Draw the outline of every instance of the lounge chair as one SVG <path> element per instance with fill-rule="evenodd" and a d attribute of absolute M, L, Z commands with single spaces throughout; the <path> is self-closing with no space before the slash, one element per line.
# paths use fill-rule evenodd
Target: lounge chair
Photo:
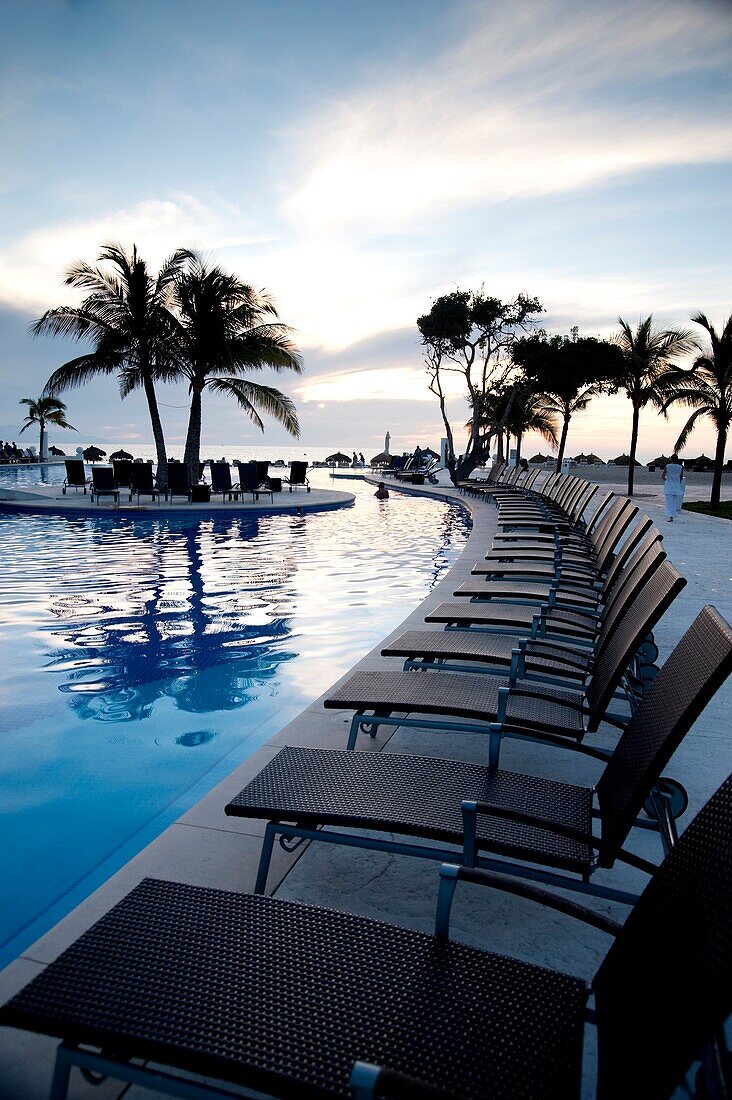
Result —
<path fill-rule="evenodd" d="M 135 464 L 133 460 L 120 459 L 114 460 L 113 458 L 112 464 L 114 475 L 115 484 L 117 488 L 130 490 L 131 486 L 132 471 Z"/>
<path fill-rule="evenodd" d="M 323 701 L 326 708 L 355 710 L 346 743 L 349 750 L 354 749 L 360 730 L 374 737 L 380 725 L 488 735 L 492 766 L 497 766 L 502 735 L 547 741 L 568 736 L 582 742 L 586 733 L 596 731 L 603 721 L 622 728 L 625 720 L 606 711 L 640 645 L 687 583 L 667 560 L 659 566 L 633 601 L 632 613 L 627 613 L 600 655 L 595 660 L 583 692 L 524 680 L 501 682 L 485 676 L 444 671 L 374 671 L 353 673 Z"/>
<path fill-rule="evenodd" d="M 622 850 L 630 831 L 648 801 L 660 824 L 666 850 L 676 839 L 675 819 L 686 809 L 687 796 L 677 781 L 661 780 L 662 771 L 695 721 L 732 671 L 732 629 L 713 607 L 705 607 L 671 654 L 625 730 L 595 787 L 586 787 L 459 761 L 392 753 L 352 753 L 335 750 L 286 747 L 225 807 L 229 816 L 267 820 L 255 892 L 264 892 L 274 841 L 279 837 L 324 841 L 439 860 L 456 860 L 447 844 L 461 847 L 461 862 L 548 882 L 555 886 L 622 901 L 635 901 L 635 896 L 590 879 L 598 868 L 610 868 L 619 860 L 653 873 L 653 866 Z M 432 843 L 411 845 L 383 833 L 419 838 Z M 593 817 L 599 819 L 600 836 L 593 836 Z M 352 830 L 376 831 L 380 836 L 363 835 Z M 578 752 L 569 741 L 564 746 Z"/>
<path fill-rule="evenodd" d="M 293 488 L 305 487 L 309 494 L 311 490 L 306 474 L 308 463 L 301 461 L 295 461 L 290 464 L 290 472 L 289 477 L 283 480 L 289 485 L 290 493 Z"/>
<path fill-rule="evenodd" d="M 257 461 L 256 463 L 258 474 L 258 479 L 260 487 L 264 490 L 269 491 L 269 461 Z"/>
<path fill-rule="evenodd" d="M 171 503 L 175 496 L 185 496 L 189 502 L 191 499 L 191 488 L 187 466 L 183 463 L 175 462 L 168 462 L 167 493 Z"/>
<path fill-rule="evenodd" d="M 211 484 L 211 491 L 212 495 L 216 495 L 221 494 L 223 503 L 224 496 L 228 496 L 229 502 L 233 499 L 238 500 L 240 488 L 240 483 L 232 484 L 231 469 L 229 463 L 224 461 L 216 462 L 210 462 Z"/>
<path fill-rule="evenodd" d="M 137 503 L 139 504 L 141 496 L 150 496 L 153 502 L 160 503 L 160 497 L 164 496 L 167 501 L 167 493 L 159 489 L 154 480 L 152 466 L 145 463 L 133 463 L 130 480 L 130 502 L 135 494 L 137 497 Z"/>
<path fill-rule="evenodd" d="M 239 465 L 240 487 L 242 492 L 251 493 L 253 501 L 258 500 L 263 495 L 269 495 L 271 502 L 273 499 L 273 494 L 271 489 L 260 485 L 258 465 L 255 461 L 247 462 Z"/>
<path fill-rule="evenodd" d="M 65 459 L 66 476 L 62 488 L 62 494 L 66 496 L 67 488 L 74 487 L 77 492 L 79 488 L 82 488 L 85 495 L 90 481 L 86 478 L 84 459 Z"/>
<path fill-rule="evenodd" d="M 110 467 L 100 467 L 94 466 L 92 470 L 92 486 L 90 492 L 92 503 L 96 497 L 98 504 L 101 496 L 111 496 L 117 505 L 119 502 L 120 491 L 115 482 L 114 470 Z"/>
<path fill-rule="evenodd" d="M 731 1006 L 732 932 L 732 781 L 726 781 L 703 808 L 658 869 L 623 925 L 603 914 L 519 880 L 478 869 L 442 867 L 434 936 L 369 918 L 291 901 L 146 879 L 0 1009 L 0 1023 L 61 1039 L 54 1071 L 53 1100 L 66 1098 L 72 1066 L 178 1096 L 233 1095 L 184 1075 L 191 1072 L 273 1096 L 306 1100 L 349 1097 L 349 1078 L 359 1096 L 511 1100 L 579 1100 L 588 997 L 594 989 L 598 1048 L 597 1100 L 644 1096 L 651 1100 L 668 1097 L 695 1060 L 723 1067 L 722 1056 L 705 1058 L 705 1048 L 717 1038 Z M 450 907 L 459 881 L 516 894 L 595 927 L 615 939 L 592 982 L 449 940 Z"/>

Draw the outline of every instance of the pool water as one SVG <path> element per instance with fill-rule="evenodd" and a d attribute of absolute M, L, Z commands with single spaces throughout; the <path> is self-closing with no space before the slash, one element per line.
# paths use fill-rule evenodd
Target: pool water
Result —
<path fill-rule="evenodd" d="M 0 724 L 4 750 L 0 758 L 1 835 L 0 840 L 0 964 L 7 962 L 42 933 L 345 672 L 404 618 L 451 566 L 465 545 L 469 520 L 462 509 L 437 501 L 394 493 L 386 503 L 374 500 L 372 487 L 360 481 L 330 482 L 326 471 L 316 471 L 311 480 L 356 494 L 353 507 L 320 513 L 203 518 L 199 516 L 79 517 L 0 513 Z"/>

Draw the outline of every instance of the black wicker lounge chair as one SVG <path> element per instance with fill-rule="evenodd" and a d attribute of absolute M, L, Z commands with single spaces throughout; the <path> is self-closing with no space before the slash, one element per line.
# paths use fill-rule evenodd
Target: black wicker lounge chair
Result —
<path fill-rule="evenodd" d="M 258 465 L 255 461 L 247 462 L 239 465 L 240 486 L 242 493 L 251 493 L 253 500 L 259 500 L 260 496 L 269 496 L 271 501 L 273 498 L 272 490 L 267 486 L 260 485 L 260 479 Z"/>
<path fill-rule="evenodd" d="M 159 489 L 154 480 L 152 466 L 146 463 L 133 463 L 130 481 L 130 502 L 135 494 L 139 505 L 141 496 L 150 496 L 153 502 L 160 503 L 160 497 L 164 495 L 167 500 L 167 493 Z"/>
<path fill-rule="evenodd" d="M 323 701 L 326 708 L 354 710 L 346 746 L 354 749 L 360 730 L 374 737 L 380 725 L 489 735 L 492 767 L 497 765 L 502 735 L 552 741 L 557 736 L 582 740 L 587 732 L 595 732 L 602 721 L 621 727 L 628 721 L 607 712 L 607 708 L 640 646 L 686 583 L 667 560 L 655 571 L 633 601 L 632 614 L 625 615 L 602 652 L 596 657 L 583 693 L 527 680 L 499 681 L 487 676 L 439 671 L 356 672 Z"/>
<path fill-rule="evenodd" d="M 102 496 L 111 496 L 116 504 L 119 504 L 120 489 L 116 486 L 114 471 L 111 467 L 100 467 L 94 466 L 92 470 L 92 484 L 90 492 L 92 503 L 96 496 L 97 504 Z"/>
<path fill-rule="evenodd" d="M 593 981 L 599 1055 L 597 1100 L 622 1097 L 667 1098 L 693 1062 L 717 1036 L 732 1005 L 732 781 L 727 781 L 695 818 L 653 877 L 625 924 L 522 881 L 477 869 L 443 867 L 434 936 L 367 918 L 295 902 L 146 879 L 0 1009 L 0 1023 L 58 1038 L 53 1100 L 65 1100 L 72 1066 L 188 1098 L 232 1094 L 180 1076 L 191 1072 L 288 1100 L 319 1100 L 351 1097 L 349 1078 L 360 1087 L 384 1074 L 372 1095 L 393 1098 L 449 1096 L 454 1100 L 517 1100 L 569 1100 L 580 1096 L 582 1052 L 590 988 L 582 979 L 449 940 L 450 904 L 458 881 L 514 892 L 616 937 Z"/>
<path fill-rule="evenodd" d="M 456 859 L 447 845 L 459 845 L 464 865 L 486 867 L 547 882 L 563 888 L 631 902 L 636 896 L 592 880 L 593 871 L 625 861 L 652 873 L 651 865 L 623 851 L 623 845 L 648 799 L 660 823 L 665 850 L 676 840 L 675 818 L 687 808 L 686 793 L 677 781 L 660 781 L 662 771 L 692 725 L 732 670 L 732 629 L 713 607 L 705 607 L 672 652 L 622 735 L 595 788 L 584 787 L 458 761 L 393 753 L 371 753 L 286 747 L 226 806 L 227 815 L 268 820 L 255 890 L 264 893 L 273 844 L 278 836 L 324 841 L 439 860 Z M 432 845 L 406 843 L 383 833 L 427 839 Z M 600 836 L 592 836 L 593 816 L 600 820 Z M 378 838 L 359 830 L 377 830 Z"/>
<path fill-rule="evenodd" d="M 230 463 L 224 461 L 216 462 L 210 462 L 211 486 L 211 495 L 216 495 L 221 494 L 223 503 L 224 497 L 228 497 L 229 503 L 233 499 L 238 500 L 240 484 L 232 482 Z"/>
<path fill-rule="evenodd" d="M 79 488 L 82 488 L 85 495 L 90 481 L 86 477 L 84 459 L 65 459 L 66 476 L 62 488 L 62 494 L 66 496 L 67 488 L 74 487 L 77 492 Z"/>
<path fill-rule="evenodd" d="M 134 461 L 126 459 L 112 459 L 112 466 L 114 473 L 114 480 L 117 488 L 130 490 L 131 484 L 132 471 L 134 466 Z"/>
<path fill-rule="evenodd" d="M 184 496 L 189 501 L 191 501 L 191 486 L 187 467 L 185 463 L 175 462 L 168 462 L 167 493 L 172 504 L 174 496 Z"/>
<path fill-rule="evenodd" d="M 304 487 L 309 494 L 311 490 L 306 473 L 308 465 L 308 462 L 298 461 L 290 462 L 290 470 L 289 477 L 283 479 L 285 483 L 289 485 L 290 492 L 295 488 Z"/>

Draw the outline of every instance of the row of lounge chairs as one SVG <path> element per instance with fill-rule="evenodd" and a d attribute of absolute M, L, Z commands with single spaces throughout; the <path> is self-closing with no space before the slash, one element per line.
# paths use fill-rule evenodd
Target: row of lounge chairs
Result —
<path fill-rule="evenodd" d="M 80 459 L 66 459 L 66 476 L 62 489 L 64 496 L 68 488 L 89 490 L 93 502 L 109 496 L 118 504 L 122 492 L 127 492 L 130 503 L 135 495 L 139 504 L 141 497 L 149 497 L 159 503 L 161 497 L 172 502 L 175 497 L 183 497 L 189 501 L 193 499 L 196 487 L 191 485 L 187 465 L 180 463 L 169 463 L 166 489 L 160 489 L 150 464 L 121 460 L 113 461 L 111 466 L 93 466 L 91 479 L 87 479 L 84 462 Z M 273 497 L 267 462 L 234 463 L 239 480 L 233 481 L 231 467 L 228 462 L 210 462 L 211 483 L 209 489 L 211 495 L 236 500 L 242 495 L 251 494 L 253 500 L 259 500 L 261 496 Z M 307 462 L 292 462 L 289 477 L 282 479 L 290 490 L 301 487 L 311 492 L 307 476 Z M 200 464 L 199 475 L 203 476 L 204 464 Z"/>
<path fill-rule="evenodd" d="M 697 1096 L 728 1096 L 730 1066 L 720 1033 L 732 1002 L 732 776 L 678 837 L 676 822 L 688 802 L 682 785 L 662 772 L 702 710 L 732 671 L 732 629 L 713 607 L 704 607 L 660 669 L 652 630 L 686 583 L 666 557 L 660 531 L 629 502 L 563 476 L 549 479 L 541 493 L 508 486 L 495 493 L 499 531 L 467 584 L 425 618 L 446 629 L 409 631 L 383 648 L 383 655 L 404 660 L 402 670 L 355 672 L 325 699 L 325 706 L 354 712 L 343 750 L 284 747 L 225 808 L 228 815 L 266 821 L 255 894 L 245 895 L 146 879 L 0 1011 L 0 1022 L 60 1037 L 53 1100 L 64 1098 L 72 1065 L 184 1096 L 208 1095 L 207 1085 L 180 1080 L 180 1070 L 215 1078 L 220 1097 L 227 1082 L 273 1096 L 315 1098 L 578 1097 L 585 1031 L 597 1027 L 597 1097 L 670 1097 L 689 1067 L 700 1059 Z M 286 848 L 304 840 L 385 851 L 441 862 L 433 936 L 346 913 L 264 896 L 270 857 L 277 838 Z M 514 894 L 598 929 L 613 941 L 592 982 L 455 942 L 448 937 L 452 899 L 460 883 Z M 488 739 L 487 766 L 422 755 L 355 751 L 385 723 Z M 542 777 L 502 769 L 499 750 L 506 736 L 597 759 L 603 770 L 594 788 Z M 625 847 L 639 828 L 659 831 L 662 857 L 658 865 Z M 591 894 L 629 906 L 623 924 L 571 896 Z M 613 869 L 623 863 L 648 877 L 640 895 L 614 884 Z M 600 725 L 618 733 L 611 749 L 594 737 Z"/>

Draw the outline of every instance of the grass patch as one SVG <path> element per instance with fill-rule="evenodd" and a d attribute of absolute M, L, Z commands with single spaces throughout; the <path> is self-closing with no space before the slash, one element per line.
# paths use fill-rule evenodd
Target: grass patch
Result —
<path fill-rule="evenodd" d="M 721 501 L 719 509 L 712 509 L 708 502 L 696 501 L 683 504 L 683 510 L 732 520 L 732 501 Z"/>

